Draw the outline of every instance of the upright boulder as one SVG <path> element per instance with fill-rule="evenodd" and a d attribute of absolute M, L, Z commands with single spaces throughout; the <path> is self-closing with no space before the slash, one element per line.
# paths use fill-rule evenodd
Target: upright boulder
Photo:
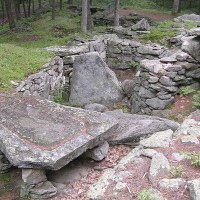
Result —
<path fill-rule="evenodd" d="M 70 98 L 69 100 L 71 105 L 77 105 L 81 106 L 92 103 L 98 103 L 109 106 L 113 105 L 115 102 L 120 101 L 123 97 L 123 93 L 119 83 L 114 72 L 109 69 L 107 65 L 100 57 L 98 53 L 89 53 L 77 56 L 76 56 L 73 69 Z"/>
<path fill-rule="evenodd" d="M 134 31 L 149 31 L 150 30 L 150 26 L 147 20 L 143 18 L 142 20 L 141 20 L 136 24 L 131 27 L 131 30 Z"/>

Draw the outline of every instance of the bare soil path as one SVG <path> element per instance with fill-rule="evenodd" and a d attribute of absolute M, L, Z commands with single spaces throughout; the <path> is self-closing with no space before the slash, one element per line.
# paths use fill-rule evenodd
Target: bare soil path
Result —
<path fill-rule="evenodd" d="M 157 22 L 165 21 L 167 20 L 171 20 L 175 17 L 174 16 L 169 14 L 157 12 L 149 11 L 142 10 L 136 9 L 130 8 L 132 9 L 120 9 L 120 17 L 123 17 L 134 13 L 139 15 L 146 16 L 152 19 L 152 21 Z"/>

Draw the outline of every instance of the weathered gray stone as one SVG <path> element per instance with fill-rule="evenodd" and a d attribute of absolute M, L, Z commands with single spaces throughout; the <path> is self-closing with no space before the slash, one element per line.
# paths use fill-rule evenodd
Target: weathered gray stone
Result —
<path fill-rule="evenodd" d="M 150 72 L 157 74 L 162 74 L 162 75 L 167 71 L 164 68 L 164 66 L 168 65 L 172 65 L 170 64 L 166 64 L 162 63 L 158 60 L 143 60 L 140 62 L 140 66 L 145 69 L 146 69 Z"/>
<path fill-rule="evenodd" d="M 106 114 L 113 117 L 117 120 L 118 120 L 119 126 L 117 130 L 112 134 L 112 138 L 110 138 L 110 142 L 112 143 L 116 143 L 131 142 L 139 141 L 140 137 L 146 136 L 154 133 L 158 131 L 162 131 L 170 129 L 174 130 L 174 131 L 178 128 L 179 124 L 170 120 L 165 119 L 157 117 L 149 116 L 145 115 L 127 114 L 124 113 L 119 111 L 113 111 L 109 112 L 106 112 Z"/>
<path fill-rule="evenodd" d="M 164 57 L 160 59 L 161 62 L 166 63 L 173 63 L 177 62 L 177 59 L 171 56 L 172 57 Z"/>
<path fill-rule="evenodd" d="M 177 152 L 173 153 L 172 154 L 172 159 L 176 161 L 180 161 L 184 160 L 185 157 L 183 157 L 185 156 L 179 153 L 175 153 Z"/>
<path fill-rule="evenodd" d="M 28 193 L 30 195 L 31 199 L 48 199 L 52 197 L 57 193 L 57 189 L 53 186 L 51 182 L 47 181 L 46 174 L 45 176 L 45 171 L 36 169 L 22 169 L 22 178 L 24 182 L 24 186 L 23 184 L 21 190 L 21 195 L 23 198 L 25 193 L 26 194 Z"/>
<path fill-rule="evenodd" d="M 147 20 L 143 18 L 142 20 L 141 20 L 136 24 L 131 27 L 131 30 L 136 31 L 149 31 L 150 30 L 150 26 Z"/>
<path fill-rule="evenodd" d="M 200 20 L 200 15 L 192 14 L 185 14 L 176 18 L 177 19 L 182 22 L 189 21 L 199 22 Z"/>
<path fill-rule="evenodd" d="M 84 105 L 84 109 L 94 111 L 101 112 L 105 112 L 108 108 L 105 106 L 101 104 L 93 103 L 94 104 L 89 104 L 85 106 Z"/>
<path fill-rule="evenodd" d="M 140 143 L 141 145 L 147 148 L 152 148 L 163 147 L 161 148 L 169 147 L 171 143 L 172 139 L 173 131 L 169 129 L 169 130 L 158 132 L 154 133 L 153 135 L 148 138 L 141 140 Z"/>
<path fill-rule="evenodd" d="M 150 76 L 148 80 L 149 83 L 157 83 L 159 79 L 159 78 L 154 76 Z"/>
<path fill-rule="evenodd" d="M 153 155 L 151 164 L 149 174 L 149 180 L 150 180 L 152 184 L 156 178 L 157 179 L 162 176 L 167 174 L 169 172 L 170 168 L 169 162 L 168 161 L 166 157 L 161 153 L 157 153 Z"/>
<path fill-rule="evenodd" d="M 193 179 L 195 180 L 188 181 L 188 186 L 190 194 L 190 196 L 191 200 L 200 200 L 200 179 Z"/>
<path fill-rule="evenodd" d="M 141 54 L 148 55 L 146 54 L 157 56 L 158 56 L 164 51 L 160 48 L 153 49 L 155 48 L 150 45 L 145 45 L 147 46 L 140 46 L 137 48 L 137 52 Z"/>
<path fill-rule="evenodd" d="M 162 85 L 169 86 L 173 86 L 176 84 L 172 81 L 173 80 L 168 77 L 166 76 L 161 76 L 161 78 L 159 80 Z"/>
<path fill-rule="evenodd" d="M 160 187 L 173 190 L 173 191 L 178 190 L 179 187 L 183 186 L 186 182 L 185 180 L 181 178 L 176 178 L 178 179 L 163 179 L 159 181 L 159 183 Z"/>
<path fill-rule="evenodd" d="M 133 92 L 134 92 L 135 82 L 134 80 L 125 80 L 122 82 L 122 86 L 121 86 L 123 90 L 126 95 L 126 96 L 130 98 Z"/>
<path fill-rule="evenodd" d="M 152 158 L 155 153 L 157 153 L 157 151 L 153 149 L 144 149 L 141 151 L 141 155 L 144 156 L 151 158 Z"/>
<path fill-rule="evenodd" d="M 39 99 L 33 96 L 25 96 L 6 94 L 0 94 L 0 105 L 1 103 L 0 112 L 0 149 L 13 165 L 23 168 L 39 168 L 57 170 L 64 166 L 72 160 L 82 154 L 87 150 L 99 145 L 110 137 L 113 132 L 117 127 L 117 122 L 112 118 L 107 115 L 101 113 L 63 106 L 49 101 Z"/>
<path fill-rule="evenodd" d="M 189 54 L 198 61 L 200 61 L 200 39 L 198 38 L 192 38 L 194 39 L 186 40 L 182 45 L 182 50 L 188 53 Z"/>
<path fill-rule="evenodd" d="M 139 94 L 140 97 L 149 98 L 151 98 L 155 96 L 155 93 L 151 92 L 152 91 L 145 89 L 147 88 L 141 87 L 138 94 Z"/>
<path fill-rule="evenodd" d="M 186 135 L 181 137 L 181 142 L 185 144 L 199 144 L 199 142 L 198 138 L 194 135 Z"/>
<path fill-rule="evenodd" d="M 120 101 L 123 97 L 122 90 L 118 81 L 113 71 L 111 71 L 103 60 L 99 57 L 98 53 L 90 53 L 76 56 L 74 64 L 71 85 L 71 90 L 69 102 L 73 105 L 84 105 L 92 103 L 98 103 L 109 106 L 114 104 L 115 102 Z"/>
<path fill-rule="evenodd" d="M 109 145 L 108 142 L 104 142 L 103 144 L 99 145 L 99 146 L 87 151 L 88 152 L 84 153 L 84 157 L 89 158 L 90 158 L 96 161 L 100 161 L 104 159 L 105 158 L 107 154 L 109 149 Z"/>
<path fill-rule="evenodd" d="M 148 99 L 146 100 L 146 104 L 152 108 L 157 110 L 161 110 L 167 108 L 167 106 L 168 106 L 173 103 L 174 99 L 175 98 L 171 98 L 167 100 L 162 100 L 156 97 L 157 98 Z"/>

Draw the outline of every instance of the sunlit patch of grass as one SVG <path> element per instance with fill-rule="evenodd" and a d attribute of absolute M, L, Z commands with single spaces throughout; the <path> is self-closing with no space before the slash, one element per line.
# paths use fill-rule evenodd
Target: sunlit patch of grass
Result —
<path fill-rule="evenodd" d="M 44 64 L 48 62 L 48 58 L 50 58 L 53 54 L 49 52 L 41 51 L 43 50 L 30 49 L 24 48 L 9 44 L 0 44 L 0 75 L 0 91 L 4 91 L 12 88 L 11 80 L 12 81 L 16 81 L 23 80 L 26 76 L 39 70 Z"/>

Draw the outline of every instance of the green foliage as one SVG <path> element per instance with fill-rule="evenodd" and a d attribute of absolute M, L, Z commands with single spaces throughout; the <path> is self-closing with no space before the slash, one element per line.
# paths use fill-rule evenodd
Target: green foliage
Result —
<path fill-rule="evenodd" d="M 177 166 L 179 167 L 172 166 L 170 169 L 170 173 L 172 177 L 172 178 L 183 177 L 185 175 L 185 171 L 183 166 L 181 165 Z"/>
<path fill-rule="evenodd" d="M 197 167 L 200 167 L 200 152 L 198 153 L 194 152 L 188 153 L 190 152 L 184 152 L 183 154 L 186 159 L 190 161 L 191 164 Z"/>
<path fill-rule="evenodd" d="M 2 183 L 6 183 L 10 182 L 12 178 L 10 174 L 8 173 L 4 173 L 6 174 L 0 174 L 0 182 Z"/>
<path fill-rule="evenodd" d="M 178 24 L 176 23 L 178 22 L 166 21 L 164 22 L 162 22 L 152 28 L 150 33 L 140 36 L 142 37 L 139 38 L 145 41 L 147 41 L 149 40 L 153 42 L 157 42 L 163 44 L 162 40 L 165 38 L 171 37 L 176 35 L 180 32 L 176 30 L 171 29 Z"/>
<path fill-rule="evenodd" d="M 185 87 L 181 89 L 180 94 L 182 96 L 186 96 L 187 95 L 195 92 L 196 91 L 189 86 L 185 86 Z"/>
<path fill-rule="evenodd" d="M 41 50 L 28 49 L 8 44 L 0 44 L 0 75 L 0 91 L 4 91 L 12 88 L 11 81 L 17 81 L 22 80 L 27 76 L 32 73 L 34 73 L 40 69 L 44 64 L 48 62 L 48 58 L 52 56 L 52 53 L 43 51 Z"/>
<path fill-rule="evenodd" d="M 22 195 L 24 200 L 31 200 L 31 197 L 28 184 L 27 183 L 23 183 L 22 186 L 23 195 Z"/>
<path fill-rule="evenodd" d="M 140 200 L 156 200 L 158 199 L 154 197 L 147 189 L 143 189 L 140 193 L 139 196 Z"/>
<path fill-rule="evenodd" d="M 62 87 L 58 89 L 57 90 L 54 95 L 53 100 L 57 103 L 62 104 L 66 102 L 67 100 L 68 102 L 69 96 L 68 94 L 67 96 Z"/>
<path fill-rule="evenodd" d="M 124 112 L 122 113 L 130 113 L 130 109 L 127 105 L 127 104 L 123 102 L 119 102 L 115 104 L 116 109 L 120 109 Z"/>
<path fill-rule="evenodd" d="M 193 96 L 193 105 L 198 109 L 200 109 L 200 91 L 196 91 L 198 92 Z"/>
<path fill-rule="evenodd" d="M 193 21 L 186 21 L 185 23 L 184 21 L 185 27 L 185 28 L 189 30 L 197 27 L 197 23 Z"/>
<path fill-rule="evenodd" d="M 133 60 L 131 62 L 130 60 L 129 66 L 130 64 L 131 68 L 136 68 L 138 65 L 138 63 Z"/>

